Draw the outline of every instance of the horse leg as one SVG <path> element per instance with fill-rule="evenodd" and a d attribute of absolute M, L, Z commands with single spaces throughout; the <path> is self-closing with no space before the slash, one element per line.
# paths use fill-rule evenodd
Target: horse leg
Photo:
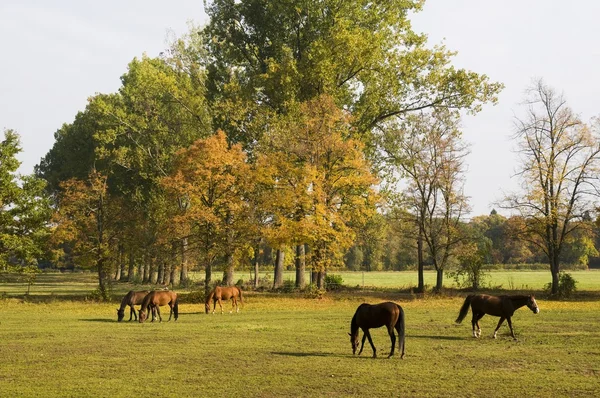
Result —
<path fill-rule="evenodd" d="M 170 321 L 173 313 L 173 305 L 171 302 L 169 305 L 170 309 L 170 313 L 168 321 Z"/>
<path fill-rule="evenodd" d="M 376 349 L 374 345 L 370 334 L 367 328 L 366 330 L 364 330 L 365 335 L 366 335 L 371 346 L 373 351 L 373 358 L 375 358 L 377 357 L 376 353 Z"/>
<path fill-rule="evenodd" d="M 160 322 L 162 322 L 162 318 L 160 312 L 159 306 L 157 304 L 155 307 L 157 315 L 158 315 L 159 321 Z"/>
<path fill-rule="evenodd" d="M 221 298 L 218 298 L 218 303 L 220 307 L 221 313 L 222 315 L 223 313 L 223 308 Z"/>
<path fill-rule="evenodd" d="M 135 310 L 134 306 L 130 305 L 130 317 L 129 321 L 133 320 L 132 319 L 132 316 L 136 315 L 135 314 Z M 135 317 L 135 321 L 137 321 L 137 314 Z"/>
<path fill-rule="evenodd" d="M 501 326 L 505 319 L 506 318 L 501 316 L 498 323 L 496 328 L 492 337 L 495 339 L 497 335 L 497 332 Z M 510 319 L 509 321 L 509 326 L 510 324 Z M 512 329 L 511 327 L 511 331 L 512 333 Z"/>
<path fill-rule="evenodd" d="M 230 310 L 230 314 L 233 313 L 233 309 L 235 306 L 235 299 L 236 298 L 232 297 L 232 309 Z"/>
<path fill-rule="evenodd" d="M 518 340 L 517 339 L 514 334 L 514 332 L 512 326 L 511 318 L 509 317 L 507 317 L 507 321 L 511 332 L 511 334 L 514 340 Z"/>
<path fill-rule="evenodd" d="M 363 336 L 360 350 L 358 354 L 359 355 L 361 355 L 362 351 L 363 351 L 364 345 L 367 335 L 363 330 Z"/>
<path fill-rule="evenodd" d="M 388 357 L 389 358 L 394 355 L 396 338 L 394 331 L 394 329 L 392 325 L 389 325 L 387 328 L 389 333 L 392 345 L 391 347 L 391 351 Z"/>
<path fill-rule="evenodd" d="M 480 330 L 479 326 L 478 321 L 477 313 L 473 312 L 472 315 L 472 334 L 475 339 L 476 337 L 477 339 L 478 335 L 476 331 L 476 327 L 477 325 L 477 329 Z"/>
<path fill-rule="evenodd" d="M 477 329 L 477 333 L 476 337 L 478 338 L 480 337 L 482 332 L 479 324 L 479 320 L 486 314 L 484 313 L 478 313 L 476 320 L 476 324 L 478 331 Z"/>

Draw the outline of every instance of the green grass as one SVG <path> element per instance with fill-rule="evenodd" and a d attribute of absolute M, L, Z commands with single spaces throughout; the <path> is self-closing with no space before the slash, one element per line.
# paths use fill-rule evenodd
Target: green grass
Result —
<path fill-rule="evenodd" d="M 24 294 L 23 285 L 3 283 L 0 289 L 8 297 L 0 301 L 0 396 L 93 397 L 159 396 L 163 397 L 234 396 L 266 397 L 275 396 L 396 396 L 417 397 L 436 396 L 535 397 L 550 396 L 587 397 L 597 395 L 600 370 L 600 301 L 588 298 L 565 302 L 537 299 L 541 312 L 537 316 L 525 308 L 518 310 L 512 320 L 518 340 L 513 342 L 505 323 L 495 340 L 490 337 L 498 319 L 487 315 L 481 320 L 482 339 L 471 338 L 470 314 L 461 325 L 453 324 L 463 299 L 459 297 L 426 297 L 418 300 L 391 290 L 356 290 L 326 295 L 321 299 L 309 299 L 300 294 L 292 295 L 246 292 L 244 306 L 240 314 L 204 315 L 203 305 L 181 302 L 179 321 L 158 323 L 116 322 L 116 303 L 100 304 L 81 300 L 95 287 L 94 274 L 43 274 L 27 300 L 44 299 L 37 303 L 9 297 Z M 372 360 L 368 342 L 361 357 L 352 357 L 348 334 L 350 318 L 361 302 L 378 302 L 393 299 L 405 308 L 407 332 L 405 358 L 385 359 L 391 345 L 384 329 L 371 332 L 380 357 Z M 505 274 L 536 287 L 543 275 L 542 287 L 549 275 L 535 272 L 496 272 L 494 278 Z M 403 286 L 400 279 L 415 277 L 407 273 L 376 273 L 369 276 L 393 286 Z M 571 272 L 579 280 L 586 278 L 591 289 L 598 286 L 598 272 L 581 273 Z M 118 284 L 115 288 L 116 298 L 132 286 Z M 343 274 L 344 281 L 361 278 L 361 274 Z"/>
<path fill-rule="evenodd" d="M 406 310 L 407 335 L 405 359 L 384 359 L 391 346 L 384 329 L 374 330 L 373 337 L 381 358 L 371 359 L 371 349 L 367 345 L 362 357 L 352 357 L 348 335 L 350 318 L 361 301 L 378 302 L 381 298 L 367 295 L 359 297 L 337 296 L 319 300 L 248 294 L 244 309 L 240 314 L 205 315 L 200 304 L 182 304 L 178 322 L 148 323 L 116 322 L 115 305 L 74 302 L 59 302 L 44 304 L 23 303 L 16 300 L 4 300 L 0 307 L 0 353 L 3 365 L 0 369 L 0 390 L 3 396 L 91 396 L 95 397 L 158 396 L 178 397 L 193 396 L 412 396 L 592 396 L 596 393 L 600 366 L 600 302 L 538 302 L 542 312 L 537 316 L 523 308 L 512 318 L 519 341 L 512 341 L 505 325 L 496 340 L 489 338 L 497 318 L 483 317 L 482 324 L 484 338 L 471 338 L 469 321 L 459 326 L 453 323 L 461 303 L 460 298 L 405 301 L 393 296 Z"/>

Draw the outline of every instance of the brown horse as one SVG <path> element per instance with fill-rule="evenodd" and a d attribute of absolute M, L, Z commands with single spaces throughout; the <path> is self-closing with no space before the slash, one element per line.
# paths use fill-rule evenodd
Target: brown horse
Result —
<path fill-rule="evenodd" d="M 118 322 L 122 321 L 125 315 L 125 309 L 128 305 L 130 308 L 130 317 L 129 321 L 131 321 L 133 316 L 137 322 L 137 315 L 134 306 L 142 303 L 143 299 L 150 291 L 129 291 L 122 300 L 121 305 L 119 309 L 117 309 L 118 318 Z"/>
<path fill-rule="evenodd" d="M 218 302 L 221 309 L 221 315 L 223 312 L 222 300 L 226 301 L 230 299 L 232 300 L 232 309 L 230 313 L 232 312 L 234 307 L 236 308 L 236 312 L 239 312 L 238 301 L 237 303 L 238 296 L 241 303 L 243 304 L 242 290 L 238 287 L 234 286 L 229 287 L 225 287 L 217 286 L 210 292 L 206 299 L 205 304 L 205 312 L 208 314 L 210 311 L 210 302 L 213 301 L 213 309 L 212 313 L 214 314 L 216 307 L 216 303 Z"/>
<path fill-rule="evenodd" d="M 526 305 L 535 315 L 540 312 L 539 308 L 533 295 L 512 295 L 494 296 L 482 294 L 476 295 L 468 295 L 465 300 L 461 308 L 456 322 L 460 324 L 467 314 L 470 306 L 473 314 L 472 319 L 473 337 L 477 338 L 481 336 L 481 329 L 478 321 L 486 314 L 500 317 L 499 321 L 492 337 L 496 338 L 497 332 L 506 318 L 508 323 L 512 337 L 516 340 L 512 326 L 511 318 L 516 310 Z M 474 329 L 477 325 L 477 331 Z"/>
<path fill-rule="evenodd" d="M 357 309 L 351 321 L 351 333 L 349 333 L 353 351 L 353 355 L 355 354 L 359 343 L 359 328 L 363 330 L 363 335 L 361 347 L 358 356 L 362 353 L 365 341 L 367 337 L 373 351 L 373 358 L 376 358 L 376 349 L 374 345 L 370 334 L 369 329 L 374 328 L 378 328 L 385 325 L 391 340 L 391 351 L 388 357 L 389 358 L 394 354 L 396 339 L 394 328 L 398 333 L 402 350 L 401 357 L 404 358 L 405 344 L 405 320 L 404 311 L 400 305 L 392 302 L 385 302 L 380 304 L 372 305 L 365 303 L 361 304 Z"/>
<path fill-rule="evenodd" d="M 176 322 L 178 318 L 178 296 L 176 292 L 162 290 L 160 291 L 153 291 L 146 295 L 143 300 L 139 312 L 139 322 L 141 323 L 146 320 L 149 312 L 152 311 L 153 316 L 151 321 L 154 322 L 154 313 L 157 312 L 160 322 L 162 322 L 162 318 L 160 314 L 160 306 L 170 305 L 170 315 L 168 321 L 170 321 L 173 315 Z"/>

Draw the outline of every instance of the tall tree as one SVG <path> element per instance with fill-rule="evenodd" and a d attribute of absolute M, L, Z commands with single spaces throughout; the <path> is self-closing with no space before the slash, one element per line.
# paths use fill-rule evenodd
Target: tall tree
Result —
<path fill-rule="evenodd" d="M 208 293 L 212 279 L 212 271 L 216 261 L 225 254 L 234 255 L 248 243 L 245 233 L 250 212 L 246 197 L 252 183 L 250 167 L 246 161 L 246 157 L 239 145 L 229 147 L 224 133 L 220 131 L 209 138 L 197 141 L 187 149 L 182 150 L 172 175 L 164 178 L 161 183 L 176 197 L 183 197 L 189 205 L 174 218 L 180 236 L 187 236 L 202 254 L 202 262 L 205 267 L 205 289 Z"/>
<path fill-rule="evenodd" d="M 61 192 L 56 210 L 53 217 L 53 221 L 56 226 L 53 231 L 52 239 L 56 248 L 70 247 L 72 255 L 79 266 L 95 268 L 98 274 L 99 292 L 102 299 L 109 299 L 108 286 L 110 274 L 115 259 L 117 237 L 119 232 L 118 224 L 121 219 L 125 217 L 126 211 L 118 200 L 109 194 L 106 175 L 92 171 L 85 181 L 75 179 L 67 180 L 61 184 Z M 64 255 L 63 251 L 57 250 L 57 257 L 59 261 Z"/>
<path fill-rule="evenodd" d="M 506 197 L 503 206 L 517 212 L 522 216 L 523 224 L 517 231 L 519 238 L 527 240 L 541 249 L 549 261 L 552 278 L 552 294 L 558 293 L 561 256 L 568 238 L 582 225 L 576 221 L 582 219 L 587 210 L 593 210 L 592 198 L 597 194 L 598 180 L 600 173 L 600 147 L 598 138 L 586 124 L 569 108 L 563 95 L 558 94 L 540 79 L 528 89 L 526 98 L 527 110 L 526 116 L 515 121 L 515 126 L 521 160 L 518 174 L 522 184 L 522 191 Z"/>
<path fill-rule="evenodd" d="M 51 213 L 49 198 L 44 194 L 45 182 L 34 176 L 21 176 L 17 173 L 20 163 L 16 156 L 21 151 L 19 135 L 12 130 L 4 130 L 4 138 L 0 143 L 0 269 L 6 269 L 9 264 L 30 265 L 37 265 L 37 260 L 42 257 L 48 232 L 47 226 Z"/>
<path fill-rule="evenodd" d="M 382 145 L 390 163 L 398 173 L 404 177 L 407 184 L 403 198 L 417 229 L 418 265 L 419 272 L 418 291 L 424 291 L 422 250 L 426 249 L 437 272 L 436 290 L 441 290 L 443 282 L 443 273 L 458 244 L 462 241 L 460 218 L 468 211 L 467 198 L 463 195 L 464 172 L 464 159 L 468 152 L 467 147 L 462 143 L 457 114 L 441 108 L 431 113 L 424 113 L 409 116 L 398 127 L 395 135 L 388 134 L 382 138 Z"/>
<path fill-rule="evenodd" d="M 371 0 L 348 1 L 328 0 L 315 2 L 310 0 L 266 2 L 262 0 L 212 0 L 204 7 L 211 20 L 203 31 L 207 52 L 209 98 L 214 109 L 216 126 L 225 129 L 232 139 L 250 147 L 259 140 L 264 130 L 248 128 L 254 119 L 248 115 L 256 113 L 258 104 L 277 114 L 286 113 L 297 104 L 325 94 L 332 96 L 339 107 L 350 110 L 353 115 L 354 134 L 370 144 L 370 134 L 375 130 L 387 131 L 387 122 L 412 111 L 433 107 L 478 110 L 483 102 L 494 101 L 502 85 L 489 82 L 487 76 L 449 66 L 454 53 L 441 46 L 427 48 L 426 35 L 413 32 L 409 19 L 410 13 L 421 10 L 423 1 Z"/>

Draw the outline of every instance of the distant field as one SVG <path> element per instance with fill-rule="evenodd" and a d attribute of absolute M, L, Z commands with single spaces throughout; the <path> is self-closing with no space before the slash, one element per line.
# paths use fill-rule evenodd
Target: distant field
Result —
<path fill-rule="evenodd" d="M 37 296 L 78 297 L 89 295 L 96 287 L 97 282 L 95 273 L 44 273 L 39 275 L 37 281 L 31 288 L 31 296 Z M 351 287 L 380 288 L 396 288 L 404 290 L 417 285 L 417 273 L 411 270 L 402 272 L 331 272 L 342 276 L 344 285 Z M 493 271 L 485 281 L 486 285 L 496 290 L 510 290 L 540 292 L 550 280 L 550 273 L 546 271 L 532 271 L 516 270 L 514 271 Z M 591 270 L 587 271 L 568 271 L 577 281 L 577 290 L 582 291 L 589 291 L 600 292 L 600 270 Z M 10 297 L 15 296 L 22 296 L 27 290 L 27 285 L 23 283 L 9 283 L 0 281 L 0 297 L 4 294 Z M 132 288 L 140 289 L 152 287 L 148 285 L 114 284 L 114 291 L 116 295 L 123 293 Z M 429 289 L 435 285 L 435 273 L 428 270 L 425 274 L 425 282 Z M 236 279 L 248 280 L 250 277 L 248 272 L 236 272 Z M 453 280 L 445 277 L 444 283 L 445 287 L 456 287 Z M 285 272 L 284 279 L 293 280 L 296 274 L 292 272 Z M 192 273 L 192 278 L 198 281 L 204 276 L 200 273 Z M 268 274 L 272 277 L 269 272 L 261 272 L 261 278 Z M 309 280 L 309 274 L 305 280 Z"/>

